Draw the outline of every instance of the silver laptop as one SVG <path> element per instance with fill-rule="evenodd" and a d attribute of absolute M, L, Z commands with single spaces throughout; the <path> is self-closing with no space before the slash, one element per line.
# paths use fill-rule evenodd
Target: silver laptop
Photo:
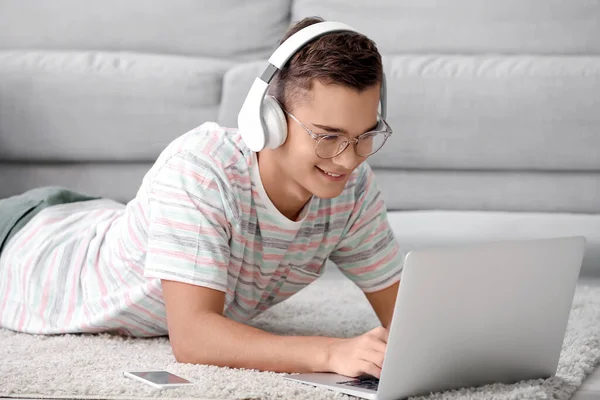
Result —
<path fill-rule="evenodd" d="M 478 386 L 495 382 L 510 383 L 531 379 L 548 378 L 556 373 L 574 294 L 582 263 L 586 241 L 583 236 L 559 238 L 497 242 L 410 251 L 406 256 L 380 379 L 368 378 L 355 379 L 328 373 L 290 375 L 287 379 L 322 387 L 367 399 L 394 400 L 458 388 Z"/>

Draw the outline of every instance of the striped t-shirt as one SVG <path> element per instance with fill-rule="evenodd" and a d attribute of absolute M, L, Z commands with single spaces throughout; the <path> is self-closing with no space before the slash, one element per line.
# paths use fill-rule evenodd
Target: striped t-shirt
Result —
<path fill-rule="evenodd" d="M 167 335 L 166 313 L 161 288 L 161 279 L 183 282 L 225 292 L 224 315 L 237 321 L 246 321 L 297 292 L 322 274 L 328 258 L 365 292 L 381 290 L 397 282 L 402 268 L 403 256 L 389 226 L 383 201 L 369 166 L 365 162 L 352 173 L 342 194 L 332 199 L 312 198 L 303 210 L 298 221 L 291 221 L 281 214 L 270 201 L 261 183 L 255 155 L 244 144 L 237 130 L 223 128 L 214 123 L 206 123 L 173 141 L 162 153 L 144 178 L 135 198 L 126 205 L 105 199 L 52 206 L 39 213 L 7 243 L 0 257 L 0 325 L 9 329 L 39 334 L 108 331 L 137 336 Z"/>

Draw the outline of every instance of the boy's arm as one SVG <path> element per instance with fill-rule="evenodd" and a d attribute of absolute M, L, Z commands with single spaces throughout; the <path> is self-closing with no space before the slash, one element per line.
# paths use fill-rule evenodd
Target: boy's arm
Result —
<path fill-rule="evenodd" d="M 279 372 L 333 372 L 351 377 L 367 374 L 380 377 L 387 340 L 387 331 L 378 327 L 362 335 L 352 338 L 335 338 L 316 336 L 279 336 L 232 320 L 222 315 L 226 295 L 218 290 L 162 279 L 162 288 L 166 306 L 170 343 L 177 361 L 185 363 L 204 364 Z"/>
<path fill-rule="evenodd" d="M 329 347 L 340 339 L 323 337 L 279 336 L 232 320 L 222 315 L 226 295 L 218 290 L 162 279 L 162 285 L 167 314 L 170 343 L 175 357 L 178 362 L 263 370 L 281 372 L 327 372 L 329 368 Z"/>
<path fill-rule="evenodd" d="M 381 322 L 382 326 L 389 330 L 395 305 L 398 290 L 400 281 L 385 289 L 378 291 L 365 294 L 367 298 L 378 317 Z"/>

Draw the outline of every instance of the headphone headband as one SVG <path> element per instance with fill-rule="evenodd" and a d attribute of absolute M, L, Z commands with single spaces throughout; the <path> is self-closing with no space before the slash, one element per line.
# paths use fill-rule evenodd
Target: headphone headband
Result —
<path fill-rule="evenodd" d="M 307 43 L 314 39 L 326 34 L 338 31 L 349 31 L 358 32 L 348 25 L 340 22 L 327 21 L 314 24 L 302 29 L 291 36 L 280 45 L 270 57 L 268 63 L 281 70 L 288 60 L 300 49 Z"/>

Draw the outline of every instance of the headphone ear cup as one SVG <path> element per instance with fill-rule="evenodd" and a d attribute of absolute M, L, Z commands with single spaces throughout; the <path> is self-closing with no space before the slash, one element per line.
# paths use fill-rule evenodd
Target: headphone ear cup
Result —
<path fill-rule="evenodd" d="M 265 147 L 274 149 L 282 145 L 287 140 L 287 121 L 284 112 L 278 102 L 271 96 L 267 96 L 263 99 L 261 111 L 266 138 L 265 143 Z"/>

